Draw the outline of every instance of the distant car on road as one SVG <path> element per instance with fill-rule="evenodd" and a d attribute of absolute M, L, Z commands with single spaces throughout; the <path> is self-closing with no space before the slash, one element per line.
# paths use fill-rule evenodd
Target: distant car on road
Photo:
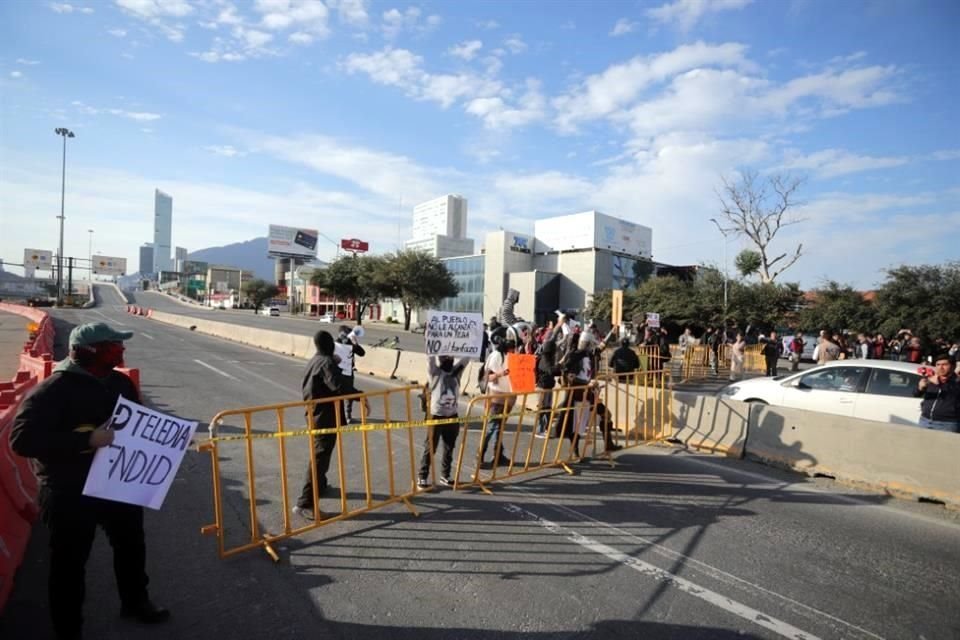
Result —
<path fill-rule="evenodd" d="M 920 399 L 913 396 L 920 377 L 915 364 L 881 360 L 841 360 L 791 375 L 750 379 L 733 383 L 718 391 L 719 395 L 730 399 L 819 412 L 903 425 L 918 425 L 920 414 Z"/>
<path fill-rule="evenodd" d="M 280 316 L 280 311 L 278 307 L 272 306 L 274 307 L 262 307 L 260 311 L 263 315 L 272 316 Z"/>
<path fill-rule="evenodd" d="M 336 316 L 332 313 L 328 313 L 321 315 L 317 318 L 319 322 L 328 323 L 333 323 L 337 322 Z"/>

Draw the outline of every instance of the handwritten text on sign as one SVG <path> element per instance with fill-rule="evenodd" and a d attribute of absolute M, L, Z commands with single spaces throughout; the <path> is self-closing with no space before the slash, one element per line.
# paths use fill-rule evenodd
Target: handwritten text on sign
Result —
<path fill-rule="evenodd" d="M 157 412 L 121 397 L 119 397 L 108 426 L 115 431 L 114 443 L 97 450 L 83 490 L 84 495 L 159 509 L 162 504 L 179 467 L 198 423 Z"/>
<path fill-rule="evenodd" d="M 426 354 L 434 356 L 447 355 L 466 357 L 479 357 L 482 345 L 484 328 L 481 313 L 458 313 L 435 311 L 427 311 L 427 319 L 425 333 Z"/>

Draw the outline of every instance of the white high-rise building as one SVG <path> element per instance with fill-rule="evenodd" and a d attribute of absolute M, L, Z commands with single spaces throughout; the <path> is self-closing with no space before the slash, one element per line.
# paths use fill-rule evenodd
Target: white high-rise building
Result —
<path fill-rule="evenodd" d="M 174 270 L 179 273 L 183 273 L 183 263 L 187 260 L 188 252 L 186 248 L 180 247 L 175 247 L 175 253 Z"/>
<path fill-rule="evenodd" d="M 171 252 L 172 246 L 172 197 L 156 188 L 155 193 L 155 202 L 154 257 L 154 271 L 174 271 L 174 263 Z"/>
<path fill-rule="evenodd" d="M 411 239 L 405 243 L 406 248 L 426 251 L 439 258 L 446 258 L 472 254 L 474 250 L 474 241 L 466 237 L 467 223 L 467 199 L 458 195 L 449 194 L 414 206 Z"/>

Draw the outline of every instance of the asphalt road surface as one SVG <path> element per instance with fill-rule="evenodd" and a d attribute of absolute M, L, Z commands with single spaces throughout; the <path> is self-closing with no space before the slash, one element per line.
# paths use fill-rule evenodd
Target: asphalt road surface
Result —
<path fill-rule="evenodd" d="M 615 467 L 599 460 L 577 466 L 575 476 L 551 470 L 493 486 L 494 494 L 443 489 L 416 497 L 419 519 L 397 504 L 278 543 L 281 561 L 275 564 L 258 549 L 221 562 L 213 538 L 200 536 L 199 528 L 212 521 L 210 462 L 206 453 L 189 452 L 162 510 L 147 512 L 148 567 L 153 597 L 174 612 L 170 624 L 150 629 L 120 619 L 107 542 L 99 535 L 88 565 L 86 638 L 381 638 L 399 639 L 606 638 L 960 638 L 960 514 L 939 507 L 868 494 L 825 481 L 814 481 L 749 463 L 653 446 L 618 452 Z M 298 400 L 303 362 L 125 314 L 122 302 L 105 294 L 99 309 L 54 311 L 62 343 L 70 324 L 101 319 L 137 333 L 128 344 L 127 365 L 141 368 L 144 398 L 154 408 L 206 422 L 219 410 Z M 37 526 L 0 630 L 4 638 L 50 638 L 45 604 L 46 534 Z M 243 539 L 248 515 L 244 451 L 224 448 L 225 518 L 234 543 Z M 258 478 L 257 507 L 267 528 L 282 526 L 276 450 L 258 446 L 255 455 Z M 397 433 L 388 452 L 381 434 L 371 434 L 367 453 L 375 466 L 373 494 L 382 494 L 385 460 L 395 461 L 395 482 L 409 481 L 409 441 Z M 365 500 L 357 438 L 343 439 L 345 492 L 351 504 Z M 299 488 L 303 450 L 290 443 L 291 482 Z M 357 385 L 371 392 L 395 388 L 364 377 Z M 321 499 L 321 508 L 335 512 L 339 508 L 337 496 Z M 397 396 L 389 404 L 394 418 L 407 410 Z M 385 408 L 374 403 L 370 412 L 384 419 Z"/>

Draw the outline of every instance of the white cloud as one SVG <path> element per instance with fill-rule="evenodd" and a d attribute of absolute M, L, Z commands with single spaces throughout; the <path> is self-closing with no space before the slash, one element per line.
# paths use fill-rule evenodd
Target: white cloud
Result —
<path fill-rule="evenodd" d="M 466 108 L 467 112 L 482 119 L 486 127 L 493 129 L 521 127 L 543 119 L 545 115 L 546 101 L 540 90 L 540 84 L 535 80 L 528 78 L 525 91 L 512 106 L 499 96 L 480 98 L 470 101 Z"/>
<path fill-rule="evenodd" d="M 341 22 L 357 27 L 364 27 L 368 25 L 369 21 L 369 15 L 367 9 L 365 0 L 328 0 L 328 5 L 332 8 L 336 8 Z"/>
<path fill-rule="evenodd" d="M 67 3 L 60 3 L 52 2 L 48 5 L 51 10 L 57 13 L 63 14 L 64 13 L 71 13 L 74 11 L 74 7 Z"/>
<path fill-rule="evenodd" d="M 521 53 L 527 49 L 527 44 L 521 39 L 519 35 L 513 35 L 504 41 L 504 45 L 511 53 L 516 54 Z"/>
<path fill-rule="evenodd" d="M 449 54 L 463 59 L 469 61 L 473 59 L 481 49 L 483 45 L 482 41 L 478 40 L 473 40 L 469 41 L 466 41 L 452 47 L 448 51 Z"/>
<path fill-rule="evenodd" d="M 41 61 L 22 58 L 17 58 L 15 63 L 23 65 L 31 66 L 40 64 Z"/>
<path fill-rule="evenodd" d="M 370 54 L 352 54 L 347 57 L 344 63 L 344 67 L 349 73 L 364 72 L 375 82 L 379 84 L 397 86 L 403 88 L 409 92 L 413 91 L 424 75 L 421 66 L 423 58 L 405 49 L 395 49 L 387 48 L 381 51 Z"/>
<path fill-rule="evenodd" d="M 296 32 L 289 35 L 288 38 L 289 41 L 296 44 L 305 45 L 309 44 L 313 42 L 314 38 L 311 34 L 303 32 Z"/>
<path fill-rule="evenodd" d="M 662 82 L 676 74 L 705 65 L 746 69 L 753 69 L 753 64 L 746 59 L 746 45 L 735 43 L 712 45 L 698 42 L 693 44 L 683 45 L 669 52 L 648 56 L 637 56 L 626 62 L 612 65 L 600 74 L 591 75 L 572 91 L 555 99 L 554 104 L 558 111 L 558 125 L 565 130 L 572 130 L 579 121 L 588 120 L 609 115 L 621 109 L 636 99 L 642 92 L 655 83 Z"/>
<path fill-rule="evenodd" d="M 674 0 L 658 7 L 646 10 L 646 15 L 656 22 L 674 26 L 683 31 L 689 31 L 705 14 L 731 10 L 739 10 L 752 3 L 753 0 Z"/>
<path fill-rule="evenodd" d="M 141 122 L 147 122 L 161 119 L 162 115 L 157 113 L 140 111 L 133 111 L 117 108 L 101 108 L 88 105 L 80 101 L 72 101 L 71 105 L 75 107 L 82 113 L 89 115 L 97 115 L 106 114 L 129 119 Z"/>
<path fill-rule="evenodd" d="M 94 13 L 94 9 L 89 7 L 84 7 L 78 10 L 84 14 L 92 14 Z"/>
<path fill-rule="evenodd" d="M 911 160 L 907 157 L 877 157 L 853 154 L 848 151 L 840 149 L 827 149 L 807 155 L 789 158 L 781 167 L 785 169 L 811 172 L 822 178 L 830 178 L 859 172 L 903 166 Z"/>
<path fill-rule="evenodd" d="M 493 30 L 499 28 L 500 24 L 495 20 L 487 20 L 485 21 L 478 21 L 475 23 L 477 27 L 486 30 Z"/>
<path fill-rule="evenodd" d="M 932 154 L 931 155 L 934 160 L 943 161 L 947 161 L 960 159 L 960 149 L 951 149 L 947 150 L 943 150 L 937 151 Z"/>
<path fill-rule="evenodd" d="M 636 30 L 639 23 L 633 22 L 626 18 L 620 18 L 608 35 L 615 37 L 628 34 Z"/>
<path fill-rule="evenodd" d="M 525 206 L 540 207 L 552 201 L 576 200 L 578 204 L 589 198 L 596 188 L 593 182 L 578 176 L 566 174 L 558 171 L 549 171 L 544 173 L 514 175 L 510 174 L 497 175 L 494 179 L 494 186 L 500 194 Z"/>
<path fill-rule="evenodd" d="M 416 7 L 408 7 L 404 12 L 394 8 L 382 13 L 381 31 L 387 40 L 393 40 L 405 31 L 423 34 L 433 30 L 443 22 L 439 15 L 429 15 L 421 24 L 422 11 Z"/>
<path fill-rule="evenodd" d="M 23 73 L 19 71 L 13 71 L 9 74 L 11 78 L 18 79 L 22 77 Z"/>
<path fill-rule="evenodd" d="M 116 4 L 122 9 L 140 18 L 145 19 L 164 17 L 183 17 L 193 12 L 193 7 L 185 0 L 115 0 Z"/>
<path fill-rule="evenodd" d="M 264 28 L 277 31 L 292 29 L 318 37 L 326 37 L 329 33 L 328 23 L 329 11 L 321 0 L 257 0 L 254 7 L 261 15 L 261 24 Z"/>
<path fill-rule="evenodd" d="M 214 154 L 229 158 L 246 156 L 248 153 L 237 149 L 231 145 L 211 145 L 203 147 L 205 148 L 203 149 Z"/>
<path fill-rule="evenodd" d="M 118 29 L 114 29 L 108 30 L 108 33 L 113 36 L 119 38 L 124 38 L 127 34 L 127 30 L 116 28 Z"/>

